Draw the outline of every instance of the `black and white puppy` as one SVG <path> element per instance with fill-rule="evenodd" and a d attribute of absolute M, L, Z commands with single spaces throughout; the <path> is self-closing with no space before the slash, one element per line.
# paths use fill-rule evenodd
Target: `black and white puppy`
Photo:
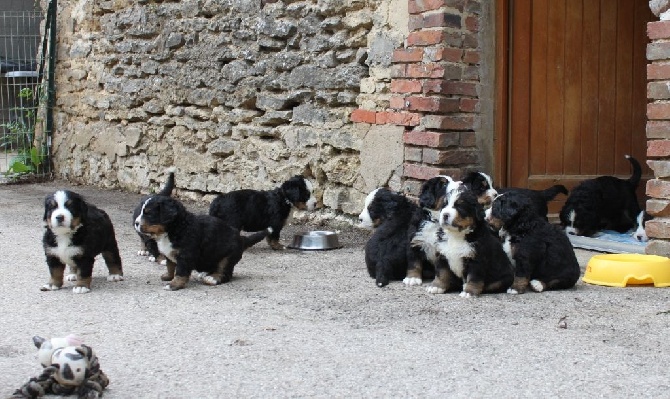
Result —
<path fill-rule="evenodd" d="M 123 281 L 122 265 L 112 222 L 108 215 L 104 211 L 85 201 L 81 195 L 68 190 L 60 190 L 46 197 L 45 202 L 44 222 L 46 228 L 43 238 L 43 245 L 51 278 L 49 282 L 41 287 L 42 291 L 59 290 L 63 284 L 65 266 L 69 265 L 71 274 L 65 278 L 69 281 L 76 281 L 73 293 L 85 293 L 90 292 L 93 267 L 96 256 L 101 253 L 109 272 L 108 281 Z"/>
<path fill-rule="evenodd" d="M 475 194 L 479 201 L 485 208 L 489 207 L 491 203 L 498 193 L 494 188 L 492 178 L 486 173 L 475 171 L 471 171 L 461 179 L 462 183 L 472 192 Z"/>
<path fill-rule="evenodd" d="M 626 155 L 633 168 L 633 172 L 630 178 L 626 180 L 611 176 L 601 176 L 594 179 L 585 180 L 572 190 L 559 214 L 561 223 L 567 233 L 582 236 L 591 236 L 598 231 L 606 229 L 622 233 L 626 232 L 634 227 L 636 218 L 641 210 L 637 199 L 636 192 L 641 176 L 641 167 L 638 161 L 633 157 Z"/>
<path fill-rule="evenodd" d="M 571 243 L 567 236 L 559 226 L 551 224 L 544 218 L 539 215 L 530 199 L 523 193 L 511 191 L 497 197 L 492 204 L 492 208 L 487 212 L 487 221 L 500 234 L 500 238 L 504 241 L 503 247 L 515 270 L 514 282 L 507 292 L 514 294 L 523 294 L 529 285 L 535 292 L 572 288 L 580 277 L 580 267 Z"/>
<path fill-rule="evenodd" d="M 161 256 L 156 243 L 154 239 L 147 235 L 142 234 L 138 232 L 141 242 L 141 247 L 137 254 L 141 256 L 148 256 L 150 261 L 154 262 L 160 260 Z M 169 174 L 164 187 L 156 195 L 165 196 L 171 196 L 173 190 L 175 186 L 175 180 L 174 176 L 175 168 L 171 168 L 167 170 Z M 140 214 L 142 207 L 146 200 L 155 195 L 152 195 L 141 199 L 141 200 L 137 207 L 133 210 L 132 221 L 134 222 Z"/>
<path fill-rule="evenodd" d="M 292 207 L 303 210 L 314 210 L 317 202 L 314 196 L 312 183 L 303 177 L 296 175 L 283 183 L 279 188 L 267 191 L 254 190 L 248 189 L 238 190 L 217 196 L 210 205 L 209 214 L 223 220 L 231 226 L 242 231 L 252 232 L 263 230 L 271 226 L 272 231 L 267 237 L 267 241 L 271 248 L 275 250 L 285 249 L 279 240 L 281 231 L 289 218 Z"/>
<path fill-rule="evenodd" d="M 498 238 L 494 236 L 486 221 L 483 207 L 475 193 L 467 189 L 461 188 L 454 192 L 449 194 L 447 203 L 439 215 L 439 221 L 445 233 L 445 240 L 439 244 L 438 250 L 444 260 L 436 265 L 436 276 L 430 287 L 426 287 L 428 293 L 443 293 L 458 287 L 462 287 L 461 297 L 475 296 L 484 293 L 505 292 L 513 282 L 514 274 L 510 261 L 506 255 Z"/>
<path fill-rule="evenodd" d="M 646 232 L 646 222 L 654 218 L 645 211 L 641 211 L 638 215 L 636 219 L 636 228 L 632 235 L 637 241 L 644 242 L 648 241 L 649 239 Z"/>
<path fill-rule="evenodd" d="M 512 192 L 519 193 L 527 197 L 530 201 L 533 208 L 538 214 L 546 220 L 548 220 L 548 202 L 554 199 L 559 194 L 569 195 L 568 189 L 564 185 L 558 184 L 543 190 L 536 190 L 521 188 L 514 188 L 510 187 L 506 188 L 497 188 L 498 194 L 502 194 Z"/>
<path fill-rule="evenodd" d="M 426 217 L 425 212 L 407 197 L 384 188 L 378 188 L 369 193 L 366 198 L 364 208 L 359 216 L 360 227 L 374 229 L 373 233 L 367 242 L 365 248 L 365 261 L 370 277 L 374 278 L 378 287 L 386 286 L 392 280 L 402 280 L 407 275 L 408 267 L 408 261 L 411 257 L 409 243 L 412 232 L 417 229 L 417 224 Z M 429 269 L 429 265 L 423 265 L 418 266 L 414 265 L 419 272 Z"/>
<path fill-rule="evenodd" d="M 438 221 L 439 212 L 443 206 L 448 192 L 455 190 L 461 183 L 444 174 L 432 178 L 423 183 L 419 197 L 419 205 L 423 211 L 416 212 L 409 225 L 410 248 L 408 254 L 408 265 L 406 277 L 402 280 L 405 284 L 410 286 L 423 284 L 423 276 L 427 274 L 425 268 L 426 264 L 430 266 L 430 274 L 434 275 L 435 265 L 438 261 L 439 255 L 437 248 L 438 243 L 444 239 L 444 233 Z"/>
<path fill-rule="evenodd" d="M 135 222 L 136 231 L 151 236 L 156 242 L 159 250 L 167 259 L 167 272 L 160 277 L 164 281 L 171 281 L 164 289 L 177 290 L 185 287 L 193 271 L 198 271 L 197 278 L 209 285 L 217 285 L 231 280 L 235 265 L 239 262 L 245 250 L 263 239 L 271 232 L 271 228 L 244 237 L 239 231 L 218 218 L 208 215 L 196 215 L 188 211 L 180 201 L 167 196 L 153 196 L 145 201 Z"/>

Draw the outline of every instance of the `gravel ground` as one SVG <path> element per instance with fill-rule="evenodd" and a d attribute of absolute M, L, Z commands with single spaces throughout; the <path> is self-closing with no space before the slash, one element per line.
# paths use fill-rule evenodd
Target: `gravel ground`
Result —
<path fill-rule="evenodd" d="M 140 242 L 132 228 L 131 214 L 141 195 L 54 182 L 36 184 L 0 185 L 0 290 L 2 297 L 0 319 L 0 397 L 5 397 L 41 370 L 30 338 L 34 335 L 53 337 L 75 332 L 94 348 L 111 382 L 104 396 L 108 398 L 333 397 L 579 397 L 670 397 L 669 363 L 670 290 L 650 287 L 610 288 L 579 283 L 572 290 L 515 296 L 503 294 L 464 299 L 455 294 L 429 295 L 421 287 L 406 287 L 398 281 L 380 290 L 366 273 L 363 246 L 370 233 L 345 225 L 289 225 L 282 235 L 285 245 L 298 230 L 327 228 L 339 231 L 343 248 L 324 252 L 272 251 L 264 241 L 245 252 L 230 283 L 211 288 L 191 281 L 185 290 L 166 292 L 159 278 L 163 268 L 136 254 Z M 101 259 L 96 262 L 91 293 L 76 295 L 69 289 L 43 293 L 38 288 L 49 279 L 41 243 L 44 196 L 60 188 L 69 188 L 86 196 L 89 201 L 106 210 L 114 221 L 126 280 L 118 283 L 106 282 L 106 269 Z M 576 251 L 583 267 L 594 253 L 580 250 Z M 189 209 L 205 212 L 207 208 L 187 202 Z M 558 327 L 564 317 L 565 328 Z"/>

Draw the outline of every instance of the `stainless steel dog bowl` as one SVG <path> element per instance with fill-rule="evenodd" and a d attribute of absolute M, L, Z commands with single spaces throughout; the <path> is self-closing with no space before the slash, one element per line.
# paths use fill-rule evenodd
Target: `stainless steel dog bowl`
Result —
<path fill-rule="evenodd" d="M 338 237 L 336 233 L 331 231 L 310 231 L 308 232 L 301 232 L 294 235 L 293 241 L 289 248 L 303 250 L 326 250 L 340 248 Z"/>

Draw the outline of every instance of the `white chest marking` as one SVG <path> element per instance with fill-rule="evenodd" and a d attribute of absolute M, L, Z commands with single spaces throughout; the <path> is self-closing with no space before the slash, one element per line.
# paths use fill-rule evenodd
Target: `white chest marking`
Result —
<path fill-rule="evenodd" d="M 54 247 L 48 247 L 46 250 L 47 254 L 55 257 L 59 258 L 62 263 L 69 265 L 76 265 L 72 258 L 83 254 L 83 249 L 78 246 L 71 246 L 71 234 L 64 234 L 62 235 L 55 235 L 57 245 Z"/>
<path fill-rule="evenodd" d="M 445 233 L 446 241 L 438 243 L 437 250 L 441 254 L 446 258 L 453 273 L 457 275 L 460 278 L 464 278 L 463 274 L 464 264 L 463 260 L 466 258 L 470 258 L 474 257 L 475 253 L 473 245 L 467 242 L 464 234 L 447 230 Z"/>
<path fill-rule="evenodd" d="M 513 266 L 516 266 L 513 257 L 511 240 L 511 236 L 510 236 L 503 227 L 499 232 L 499 236 L 503 239 L 503 249 L 507 255 Z"/>
<path fill-rule="evenodd" d="M 160 252 L 170 260 L 173 262 L 176 262 L 176 258 L 174 257 L 175 251 L 169 238 L 167 233 L 162 235 L 156 239 L 157 246 Z"/>
<path fill-rule="evenodd" d="M 441 227 L 437 223 L 430 221 L 425 221 L 412 239 L 412 246 L 420 247 L 425 254 L 427 258 L 431 263 L 435 263 L 438 255 L 437 248 L 439 242 L 438 233 Z"/>

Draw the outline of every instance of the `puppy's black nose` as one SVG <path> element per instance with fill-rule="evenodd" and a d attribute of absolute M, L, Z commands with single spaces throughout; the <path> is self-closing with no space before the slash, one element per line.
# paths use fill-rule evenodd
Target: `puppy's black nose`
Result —
<path fill-rule="evenodd" d="M 575 232 L 571 231 L 567 233 L 570 235 L 576 235 Z"/>
<path fill-rule="evenodd" d="M 65 217 L 63 215 L 60 215 L 56 216 L 56 221 L 60 223 L 62 223 L 64 221 Z"/>

